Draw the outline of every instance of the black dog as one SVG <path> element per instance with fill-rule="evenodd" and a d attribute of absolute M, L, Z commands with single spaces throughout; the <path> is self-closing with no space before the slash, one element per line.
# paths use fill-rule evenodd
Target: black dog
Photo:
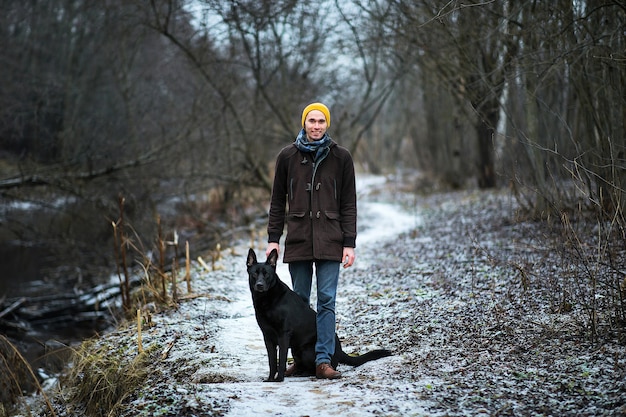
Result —
<path fill-rule="evenodd" d="M 257 321 L 263 334 L 269 361 L 269 376 L 265 381 L 283 381 L 286 368 L 287 351 L 290 347 L 299 373 L 307 375 L 315 375 L 316 312 L 312 309 L 277 276 L 276 269 L 278 254 L 276 250 L 272 251 L 264 264 L 258 263 L 255 252 L 250 248 L 247 259 L 247 269 L 249 276 L 249 283 Z M 356 367 L 366 362 L 391 355 L 389 350 L 374 350 L 363 355 L 354 357 L 347 354 L 342 350 L 339 338 L 335 335 L 335 350 L 331 360 L 331 366 L 336 369 L 338 362 Z"/>

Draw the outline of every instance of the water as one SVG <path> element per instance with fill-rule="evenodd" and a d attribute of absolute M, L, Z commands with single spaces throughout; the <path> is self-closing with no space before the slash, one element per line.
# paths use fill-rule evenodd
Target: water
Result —
<path fill-rule="evenodd" d="M 0 277 L 0 301 L 5 300 L 0 306 L 6 308 L 10 302 L 25 296 L 26 300 L 36 297 L 61 295 L 73 292 L 80 280 L 80 274 L 76 274 L 76 268 L 58 264 L 63 262 L 53 251 L 41 246 L 0 244 L 0 258 L 2 262 L 2 273 Z M 0 327 L 0 330 L 28 361 L 33 369 L 42 369 L 48 373 L 60 372 L 73 347 L 82 341 L 109 327 L 110 323 L 100 320 L 78 324 L 73 320 L 48 323 L 21 323 L 27 326 L 25 330 Z M 3 318 L 11 321 L 12 316 L 8 315 Z"/>
<path fill-rule="evenodd" d="M 55 262 L 56 258 L 52 252 L 41 247 L 35 246 L 20 246 L 8 244 L 0 245 L 0 259 L 2 259 L 2 273 L 0 276 L 0 300 L 2 297 L 11 298 L 16 298 L 24 296 L 35 296 L 47 294 L 52 294 L 59 291 L 48 275 L 49 272 L 56 267 Z"/>

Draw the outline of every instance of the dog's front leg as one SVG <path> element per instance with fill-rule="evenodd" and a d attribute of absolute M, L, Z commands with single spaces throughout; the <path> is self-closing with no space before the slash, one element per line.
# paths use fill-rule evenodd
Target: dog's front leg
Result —
<path fill-rule="evenodd" d="M 277 366 L 277 345 L 273 342 L 267 338 L 264 338 L 267 353 L 269 364 L 269 375 L 265 382 L 271 382 L 276 380 Z"/>
<path fill-rule="evenodd" d="M 284 377 L 286 369 L 287 356 L 289 345 L 289 340 L 290 338 L 288 333 L 278 338 L 278 374 L 276 378 L 276 381 L 280 382 L 284 380 Z"/>

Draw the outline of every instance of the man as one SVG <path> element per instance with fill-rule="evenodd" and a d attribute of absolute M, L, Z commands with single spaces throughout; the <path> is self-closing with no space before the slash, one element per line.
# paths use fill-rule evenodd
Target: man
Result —
<path fill-rule="evenodd" d="M 269 215 L 267 256 L 274 249 L 279 250 L 279 243 L 286 219 L 287 229 L 283 262 L 288 263 L 294 291 L 309 305 L 314 265 L 317 282 L 317 316 L 316 377 L 322 379 L 338 379 L 342 374 L 331 367 L 330 360 L 335 348 L 335 301 L 341 262 L 346 269 L 355 262 L 356 221 L 357 215 L 355 178 L 353 159 L 348 150 L 335 143 L 327 133 L 331 121 L 329 108 L 321 103 L 311 103 L 302 111 L 302 128 L 294 143 L 282 149 L 277 157 Z M 286 376 L 292 375 L 297 370 L 297 363 L 287 369 Z"/>

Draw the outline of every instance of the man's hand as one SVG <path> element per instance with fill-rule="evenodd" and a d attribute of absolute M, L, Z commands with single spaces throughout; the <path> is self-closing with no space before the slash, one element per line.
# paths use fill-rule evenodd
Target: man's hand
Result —
<path fill-rule="evenodd" d="M 268 244 L 266 251 L 266 257 L 270 257 L 269 256 L 273 249 L 276 249 L 278 254 L 280 255 L 280 247 L 279 243 L 273 242 L 272 242 Z"/>
<path fill-rule="evenodd" d="M 344 247 L 343 250 L 343 257 L 342 255 L 343 267 L 346 268 L 352 266 L 355 261 L 355 252 L 354 248 L 350 247 Z"/>

